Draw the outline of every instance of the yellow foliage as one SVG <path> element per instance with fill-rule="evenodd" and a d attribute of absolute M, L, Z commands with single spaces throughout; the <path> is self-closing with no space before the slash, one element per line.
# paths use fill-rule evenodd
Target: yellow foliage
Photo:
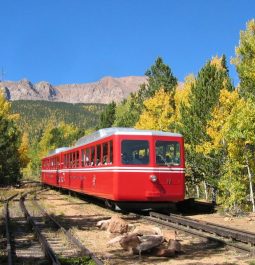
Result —
<path fill-rule="evenodd" d="M 222 65 L 222 57 L 218 57 L 217 55 L 215 56 L 211 59 L 210 64 L 215 66 L 217 69 L 218 70 L 224 70 L 223 66 Z"/>
<path fill-rule="evenodd" d="M 3 91 L 2 91 L 0 87 L 0 115 L 6 116 L 9 120 L 12 120 L 17 121 L 20 117 L 20 115 L 18 114 L 12 114 L 10 113 L 11 109 L 11 103 L 5 99 Z"/>
<path fill-rule="evenodd" d="M 139 120 L 135 126 L 135 128 L 140 129 L 146 129 L 157 130 L 168 131 L 169 129 L 169 125 L 170 125 L 172 121 L 173 111 L 174 113 L 172 106 L 171 108 L 170 102 L 171 96 L 167 93 L 165 92 L 163 88 L 162 88 L 156 92 L 154 96 L 144 101 L 145 110 L 144 110 L 139 119 Z"/>
<path fill-rule="evenodd" d="M 180 117 L 180 108 L 181 104 L 188 105 L 188 102 L 191 89 L 192 85 L 196 83 L 195 77 L 192 73 L 185 78 L 185 83 L 184 81 L 183 87 L 177 87 L 174 98 L 175 102 L 176 110 L 176 117 L 178 121 Z"/>
<path fill-rule="evenodd" d="M 0 115 L 2 115 L 9 114 L 11 107 L 10 101 L 9 103 L 6 99 L 5 100 L 4 94 L 2 90 L 0 90 Z"/>
<path fill-rule="evenodd" d="M 219 104 L 217 105 L 213 111 L 212 115 L 212 119 L 208 122 L 207 130 L 207 134 L 210 136 L 211 140 L 210 142 L 206 142 L 202 145 L 197 147 L 197 151 L 202 152 L 206 154 L 210 153 L 213 149 L 215 150 L 219 148 L 223 145 L 225 144 L 225 137 L 226 133 L 228 130 L 228 123 L 226 123 L 226 121 L 233 109 L 238 103 L 241 99 L 240 99 L 237 91 L 235 91 L 231 92 L 225 89 L 222 89 L 220 93 Z"/>
<path fill-rule="evenodd" d="M 26 167 L 30 160 L 28 156 L 29 144 L 29 138 L 28 133 L 25 132 L 22 137 L 21 142 L 19 149 L 19 150 L 21 165 L 22 168 Z"/>

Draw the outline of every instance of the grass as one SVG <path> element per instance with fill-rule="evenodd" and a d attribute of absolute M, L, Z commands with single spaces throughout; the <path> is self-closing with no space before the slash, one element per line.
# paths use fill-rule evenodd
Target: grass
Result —
<path fill-rule="evenodd" d="M 96 263 L 89 257 L 72 257 L 70 258 L 59 258 L 60 263 L 63 265 L 95 265 Z"/>

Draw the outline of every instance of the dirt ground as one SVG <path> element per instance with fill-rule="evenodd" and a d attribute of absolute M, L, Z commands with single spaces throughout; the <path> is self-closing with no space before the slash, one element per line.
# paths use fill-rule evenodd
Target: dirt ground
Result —
<path fill-rule="evenodd" d="M 113 212 L 94 204 L 81 199 L 64 195 L 52 190 L 48 190 L 40 194 L 41 202 L 49 211 L 58 217 L 60 221 L 72 228 L 71 230 L 83 243 L 87 248 L 93 252 L 108 265 L 130 264 L 153 264 L 166 265 L 171 264 L 178 265 L 182 265 L 186 264 L 191 265 L 211 265 L 215 264 L 220 265 L 241 264 L 255 264 L 255 258 L 249 257 L 243 253 L 237 253 L 235 250 L 220 246 L 214 243 L 206 242 L 198 238 L 189 236 L 177 231 L 177 238 L 182 246 L 182 253 L 172 258 L 161 258 L 144 255 L 139 260 L 139 256 L 130 254 L 123 250 L 119 244 L 109 245 L 107 244 L 113 236 L 105 231 L 99 230 L 96 226 L 97 221 L 110 218 L 114 215 L 122 215 L 119 213 Z M 251 214 L 249 217 L 228 217 L 215 213 L 216 214 L 196 215 L 191 217 L 197 219 L 217 223 L 250 231 L 255 231 L 255 216 Z M 128 222 L 134 226 L 141 224 L 141 220 L 136 220 L 127 215 L 125 217 Z"/>

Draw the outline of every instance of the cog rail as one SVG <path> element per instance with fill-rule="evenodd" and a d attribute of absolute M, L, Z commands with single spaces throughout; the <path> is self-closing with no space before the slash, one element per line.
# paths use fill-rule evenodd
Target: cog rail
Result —
<path fill-rule="evenodd" d="M 153 222 L 154 222 L 183 231 L 187 233 L 206 238 L 210 240 L 217 241 L 226 245 L 228 245 L 243 251 L 248 252 L 253 255 L 255 254 L 255 233 L 251 233 L 244 231 L 227 227 L 222 225 L 217 225 L 212 223 L 194 220 L 188 217 L 184 217 L 179 215 L 170 214 L 170 216 L 154 212 L 150 212 L 150 216 L 144 217 Z"/>

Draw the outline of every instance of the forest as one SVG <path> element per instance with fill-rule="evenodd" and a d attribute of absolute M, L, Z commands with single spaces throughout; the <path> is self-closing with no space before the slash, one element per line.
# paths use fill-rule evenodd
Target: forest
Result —
<path fill-rule="evenodd" d="M 223 54 L 214 56 L 210 59 L 205 59 L 205 63 L 196 75 L 192 74 L 186 76 L 183 84 L 177 79 L 169 65 L 165 64 L 162 57 L 158 57 L 150 68 L 145 72 L 148 82 L 141 85 L 139 90 L 118 104 L 112 102 L 106 106 L 100 105 L 74 105 L 70 106 L 63 103 L 37 102 L 7 102 L 1 94 L 0 99 L 0 184 L 9 183 L 19 180 L 22 176 L 38 178 L 40 171 L 40 158 L 49 151 L 60 146 L 70 146 L 81 136 L 100 128 L 113 127 L 132 127 L 140 129 L 150 129 L 183 133 L 185 141 L 186 163 L 186 193 L 188 197 L 194 196 L 201 199 L 210 200 L 216 196 L 218 202 L 225 210 L 234 214 L 244 211 L 255 211 L 254 197 L 255 147 L 255 19 L 247 22 L 245 30 L 240 32 L 240 38 L 239 43 L 235 50 L 235 57 L 230 61 L 236 68 L 240 83 L 235 87 L 229 74 L 227 57 Z"/>

